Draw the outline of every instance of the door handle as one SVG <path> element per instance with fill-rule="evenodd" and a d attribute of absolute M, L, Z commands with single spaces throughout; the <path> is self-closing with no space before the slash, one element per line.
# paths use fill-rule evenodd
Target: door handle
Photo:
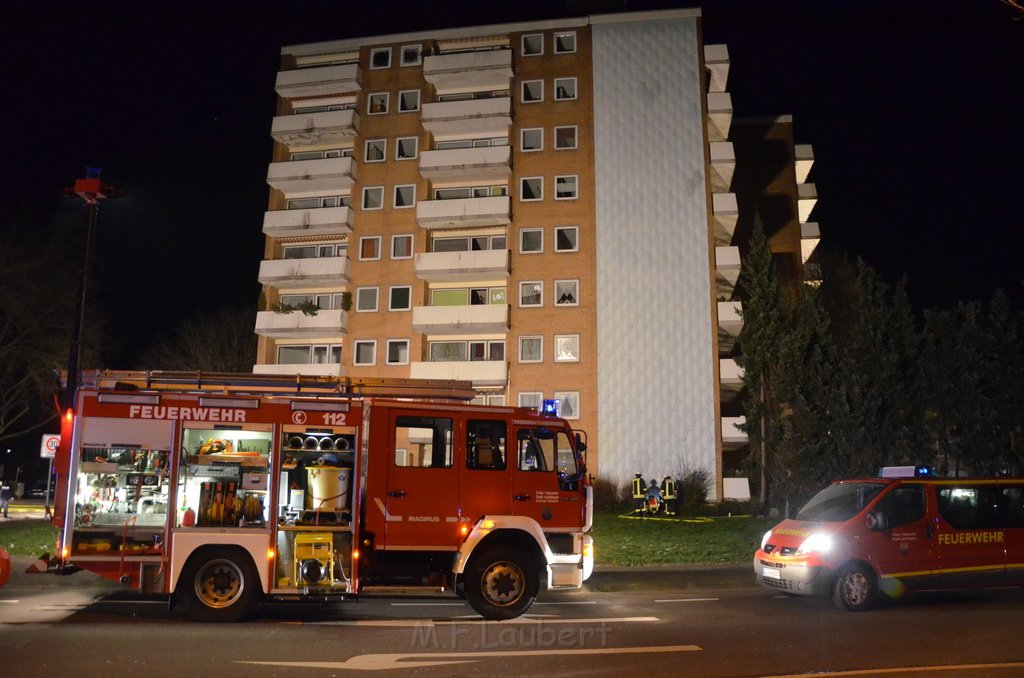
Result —
<path fill-rule="evenodd" d="M 518 495 L 514 495 L 513 499 L 517 501 L 529 501 L 530 499 L 530 495 L 526 494 L 522 494 Z"/>
<path fill-rule="evenodd" d="M 934 526 L 929 522 L 926 526 L 926 538 L 930 540 L 934 535 Z"/>
<path fill-rule="evenodd" d="M 405 491 L 399 490 L 395 491 L 390 491 L 387 493 L 389 497 L 400 498 L 405 496 Z"/>

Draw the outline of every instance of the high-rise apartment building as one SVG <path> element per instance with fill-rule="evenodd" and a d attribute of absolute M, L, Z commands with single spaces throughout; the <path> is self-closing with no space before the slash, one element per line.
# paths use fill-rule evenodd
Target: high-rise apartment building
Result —
<path fill-rule="evenodd" d="M 266 301 L 255 326 L 260 339 L 257 372 L 470 380 L 484 403 L 538 407 L 544 399 L 558 399 L 561 415 L 588 432 L 590 470 L 613 480 L 705 469 L 718 481 L 711 496 L 721 497 L 723 450 L 745 444 L 722 400 L 735 392 L 736 372 L 729 354 L 742 321 L 731 292 L 739 272 L 740 250 L 733 242 L 740 204 L 731 188 L 737 158 L 729 139 L 733 107 L 727 92 L 728 52 L 723 45 L 702 45 L 699 10 L 671 10 L 387 35 L 285 47 L 277 80 L 278 110 L 273 122 L 274 156 L 269 169 L 270 204 L 263 223 L 267 249 L 259 271 Z"/>

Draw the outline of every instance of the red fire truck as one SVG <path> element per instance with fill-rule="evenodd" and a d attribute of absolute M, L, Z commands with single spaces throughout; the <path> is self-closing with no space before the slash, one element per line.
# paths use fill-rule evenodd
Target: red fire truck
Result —
<path fill-rule="evenodd" d="M 60 529 L 58 548 L 47 569 L 60 574 L 86 569 L 143 592 L 167 594 L 193 618 L 206 621 L 237 621 L 265 599 L 324 601 L 374 593 L 394 594 L 426 589 L 455 592 L 487 619 L 509 619 L 526 612 L 541 589 L 576 589 L 593 569 L 592 497 L 584 466 L 585 435 L 558 417 L 525 408 L 474 405 L 472 389 L 464 382 L 157 372 L 98 371 L 85 373 L 74 408 L 65 413 L 55 466 L 58 476 L 54 522 Z"/>

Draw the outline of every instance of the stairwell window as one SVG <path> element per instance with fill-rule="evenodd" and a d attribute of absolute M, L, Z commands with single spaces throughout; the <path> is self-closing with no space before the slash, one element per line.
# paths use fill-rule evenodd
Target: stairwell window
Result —
<path fill-rule="evenodd" d="M 573 200 L 578 198 L 578 175 L 562 175 L 555 177 L 555 200 Z"/>
<path fill-rule="evenodd" d="M 357 340 L 353 342 L 353 364 L 357 366 L 373 366 L 376 362 L 376 340 Z"/>
<path fill-rule="evenodd" d="M 543 199 L 543 177 L 521 177 L 520 201 L 539 201 Z"/>
<path fill-rule="evenodd" d="M 543 80 L 528 80 L 522 82 L 522 94 L 521 99 L 523 103 L 543 102 Z"/>
<path fill-rule="evenodd" d="M 364 162 L 369 163 L 386 161 L 386 151 L 387 139 L 370 139 L 365 142 Z"/>
<path fill-rule="evenodd" d="M 577 98 L 577 77 L 569 77 L 567 78 L 555 78 L 554 83 L 555 101 L 574 100 Z"/>
<path fill-rule="evenodd" d="M 370 69 L 385 69 L 390 67 L 391 63 L 391 48 L 375 48 L 371 50 L 370 57 Z"/>

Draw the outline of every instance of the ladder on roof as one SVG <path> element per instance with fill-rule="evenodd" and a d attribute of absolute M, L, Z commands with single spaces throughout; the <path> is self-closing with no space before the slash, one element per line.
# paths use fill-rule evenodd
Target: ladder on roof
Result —
<path fill-rule="evenodd" d="M 240 395 L 263 395 L 270 394 L 319 397 L 363 398 L 368 397 L 429 399 L 468 402 L 477 395 L 469 381 L 359 377 L 361 378 L 299 375 L 262 375 L 258 374 L 192 371 L 130 370 L 87 370 L 82 372 L 82 388 L 102 390 L 133 391 L 175 391 L 204 392 Z"/>

